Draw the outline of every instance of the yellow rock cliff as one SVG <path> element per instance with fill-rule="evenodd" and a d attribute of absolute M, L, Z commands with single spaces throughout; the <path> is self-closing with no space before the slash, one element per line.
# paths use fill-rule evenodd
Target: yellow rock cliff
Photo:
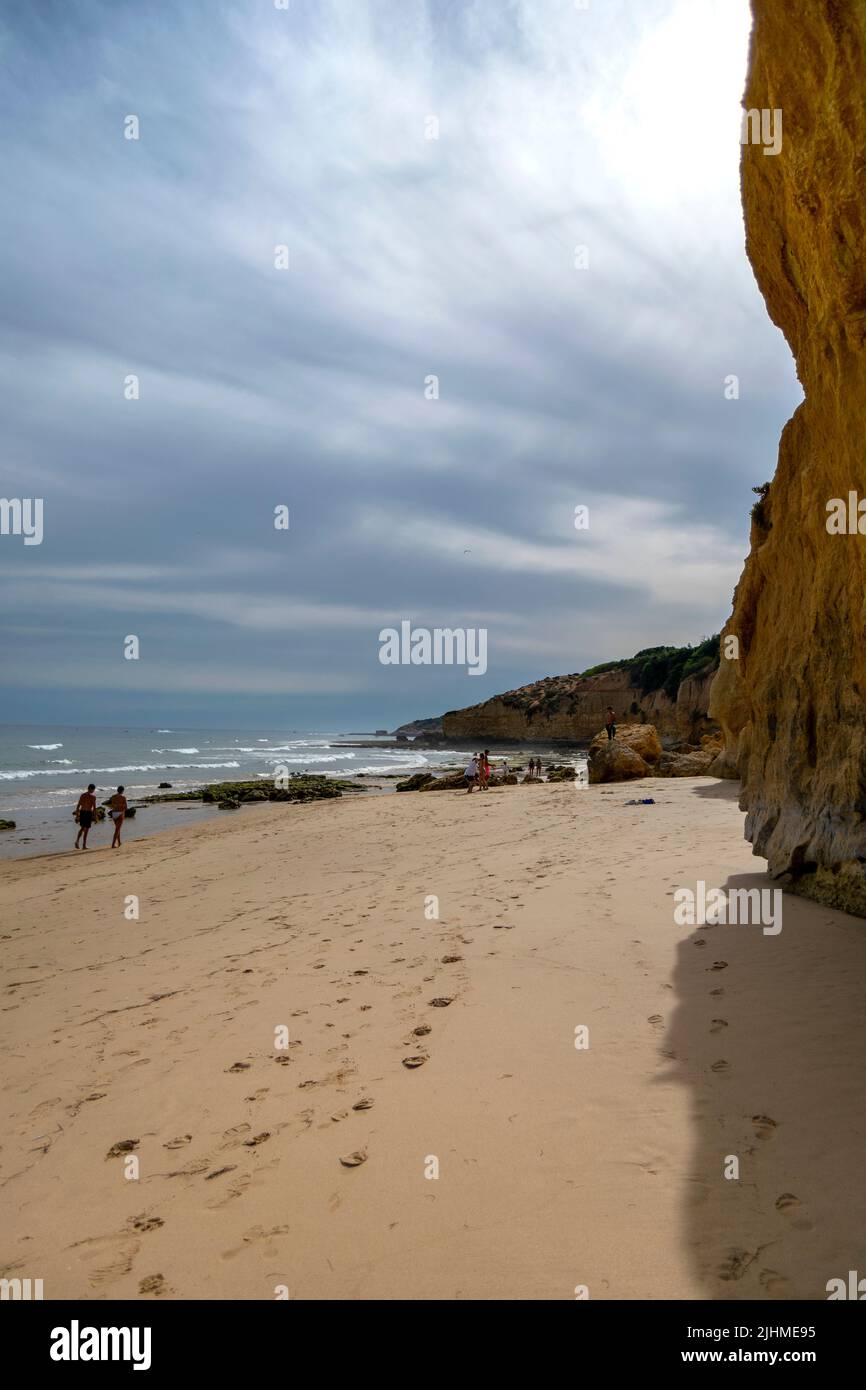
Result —
<path fill-rule="evenodd" d="M 781 112 L 781 150 L 767 154 L 760 143 L 744 143 L 741 170 L 747 251 L 770 316 L 783 331 L 795 358 L 805 399 L 782 431 L 778 462 L 768 497 L 755 508 L 748 561 L 736 590 L 733 612 L 723 634 L 723 659 L 711 693 L 710 710 L 727 737 L 724 759 L 743 779 L 741 806 L 747 813 L 745 836 L 794 890 L 858 914 L 866 915 L 866 0 L 751 0 L 755 16 L 745 97 L 745 110 Z M 739 649 L 733 660 L 724 656 L 724 635 L 736 637 Z"/>

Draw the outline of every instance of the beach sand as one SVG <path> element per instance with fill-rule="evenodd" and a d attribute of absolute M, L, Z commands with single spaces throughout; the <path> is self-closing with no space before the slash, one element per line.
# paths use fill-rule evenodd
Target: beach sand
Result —
<path fill-rule="evenodd" d="M 4 1066 L 2 1109 L 0 1273 L 43 1279 L 45 1298 L 274 1299 L 284 1288 L 292 1299 L 571 1299 L 582 1285 L 592 1298 L 824 1298 L 826 1281 L 862 1264 L 866 934 L 863 923 L 786 894 L 783 930 L 774 938 L 755 926 L 675 927 L 672 892 L 680 886 L 768 886 L 743 837 L 735 785 L 704 778 L 578 789 L 569 784 L 406 795 L 255 808 L 124 846 L 0 865 Z M 123 1140 L 134 1140 L 139 1177 L 125 1178 L 128 1155 L 106 1156 Z M 139 898 L 139 921 L 124 917 L 129 894 Z M 724 1178 L 729 1155 L 739 1158 L 739 1180 Z M 438 921 L 424 914 L 429 895 L 438 896 Z M 339 1161 L 357 1150 L 368 1158 L 353 1168 Z M 589 1028 L 589 1048 L 574 1047 L 579 1027 Z M 275 1030 L 285 1026 L 291 1045 L 275 1048 Z M 649 794 L 656 806 L 623 804 Z M 402 1058 L 427 1057 L 411 1071 Z"/>

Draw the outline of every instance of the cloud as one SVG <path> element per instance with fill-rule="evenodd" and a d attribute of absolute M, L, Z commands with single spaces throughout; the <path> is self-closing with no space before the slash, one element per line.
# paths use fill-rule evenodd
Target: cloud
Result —
<path fill-rule="evenodd" d="M 557 670 L 571 670 L 660 641 L 697 639 L 723 622 L 747 539 L 750 487 L 770 476 L 780 427 L 798 396 L 788 352 L 767 318 L 742 249 L 737 136 L 749 20 L 746 0 L 614 0 L 581 12 L 565 0 L 324 0 L 287 9 L 189 0 L 158 8 L 83 1 L 71 8 L 20 7 L 2 28 L 8 78 L 0 102 L 7 175 L 2 219 L 9 288 L 0 352 L 6 385 L 4 494 L 45 498 L 45 543 L 24 555 L 15 537 L 0 538 L 9 696 L 0 707 L 11 718 L 27 712 L 20 693 L 34 672 L 52 670 L 59 700 L 82 668 L 121 680 L 103 656 L 127 621 L 145 630 L 169 689 L 238 694 L 293 680 L 295 721 L 319 718 L 314 693 L 393 688 L 375 659 L 375 631 L 396 619 L 490 626 L 491 658 L 485 693 Z M 592 505 L 591 531 L 573 533 L 575 504 Z M 294 670 L 273 648 L 274 633 L 292 638 Z M 420 683 L 406 689 L 406 716 L 428 700 Z M 275 505 L 290 506 L 291 530 L 274 532 Z M 139 116 L 141 140 L 123 139 L 123 118 Z M 723 398 L 728 373 L 740 376 L 740 399 Z M 123 396 L 128 374 L 139 377 L 139 400 Z M 289 246 L 290 269 L 275 268 L 277 245 Z M 575 268 L 575 246 L 588 247 L 588 269 Z M 439 377 L 438 400 L 424 397 L 429 375 Z"/>

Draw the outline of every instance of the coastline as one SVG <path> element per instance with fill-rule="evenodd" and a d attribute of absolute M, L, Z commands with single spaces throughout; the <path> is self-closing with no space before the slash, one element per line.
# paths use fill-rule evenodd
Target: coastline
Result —
<path fill-rule="evenodd" d="M 1 1171 L 9 1211 L 1 1274 L 44 1277 L 46 1298 L 272 1298 L 279 1283 L 296 1299 L 572 1299 L 579 1284 L 594 1298 L 822 1298 L 826 1279 L 856 1266 L 861 1114 L 858 986 L 866 945 L 849 917 L 785 895 L 784 931 L 773 939 L 752 928 L 674 926 L 672 892 L 686 882 L 766 884 L 743 838 L 735 785 L 701 778 L 652 783 L 655 806 L 626 806 L 634 787 L 513 786 L 470 797 L 451 792 L 263 806 L 132 843 L 111 858 L 68 855 L 0 864 L 4 932 L 3 991 L 15 1041 L 4 1084 Z M 116 1145 L 132 1140 L 140 1175 L 127 1181 Z M 723 1158 L 734 1152 L 744 1165 L 741 1182 L 724 1181 Z M 123 916 L 129 894 L 140 902 L 137 922 Z M 575 1049 L 575 1028 L 589 1027 L 589 1048 Z M 291 1046 L 275 1050 L 275 1029 L 286 1026 Z M 348 1169 L 339 1160 L 360 1150 L 367 1161 Z M 424 915 L 435 894 L 439 920 Z"/>
<path fill-rule="evenodd" d="M 62 793 L 63 803 L 50 807 L 15 802 L 15 792 L 7 786 L 0 801 L 1 813 L 15 821 L 16 829 L 0 831 L 0 862 L 72 851 L 76 832 L 72 811 L 90 773 L 82 772 L 82 782 Z M 135 841 L 168 830 L 181 830 L 217 815 L 230 815 L 193 797 L 194 790 L 204 791 L 215 784 L 212 777 L 182 781 L 175 789 L 162 792 L 156 782 L 130 796 L 130 805 L 135 807 L 136 815 L 126 820 L 123 832 L 124 840 Z M 460 754 L 453 762 L 428 763 L 423 757 L 424 748 L 406 744 L 387 744 L 380 742 L 328 744 L 328 748 L 363 748 L 388 752 L 396 750 L 411 758 L 400 771 L 325 772 L 312 774 L 347 786 L 344 795 L 392 795 L 398 782 L 428 768 L 436 776 L 461 771 L 465 760 Z M 512 766 L 521 767 L 533 753 L 549 761 L 563 756 L 563 751 L 547 743 L 522 747 L 508 745 L 495 749 L 494 764 L 507 755 Z M 111 838 L 109 826 L 96 824 L 91 832 L 88 853 L 108 846 Z M 273 775 L 254 769 L 248 778 L 267 786 Z M 584 761 L 586 752 L 573 743 L 567 751 L 571 761 Z M 96 793 L 101 800 L 108 793 L 104 786 Z"/>

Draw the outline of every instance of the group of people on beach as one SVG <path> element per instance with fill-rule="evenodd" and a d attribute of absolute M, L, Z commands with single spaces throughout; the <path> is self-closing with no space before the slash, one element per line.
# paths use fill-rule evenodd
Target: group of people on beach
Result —
<path fill-rule="evenodd" d="M 91 784 L 80 796 L 73 815 L 78 825 L 78 832 L 75 842 L 75 848 L 87 849 L 87 837 L 96 817 L 97 807 L 95 784 Z M 120 833 L 128 807 L 124 792 L 124 786 L 120 784 L 108 803 L 108 813 L 114 825 L 114 833 L 111 848 L 120 847 L 121 843 Z"/>
<path fill-rule="evenodd" d="M 489 760 L 489 749 L 481 753 L 473 754 L 464 770 L 464 777 L 467 793 L 471 793 L 475 784 L 482 792 L 488 790 L 491 773 L 491 766 Z M 507 773 L 507 759 L 504 766 Z"/>

